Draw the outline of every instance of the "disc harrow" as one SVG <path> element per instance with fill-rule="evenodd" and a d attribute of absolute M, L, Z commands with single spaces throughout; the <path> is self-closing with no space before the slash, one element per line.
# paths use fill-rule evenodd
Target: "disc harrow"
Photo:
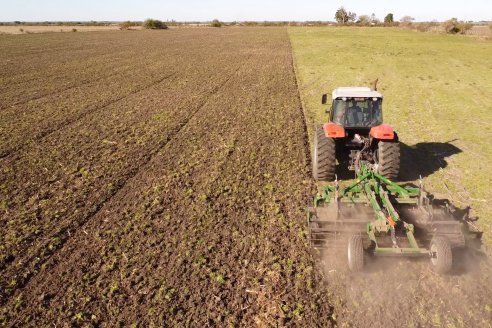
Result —
<path fill-rule="evenodd" d="M 452 265 L 452 251 L 457 248 L 462 248 L 471 243 L 480 243 L 482 233 L 475 224 L 476 218 L 471 217 L 469 207 L 465 210 L 456 209 L 446 200 L 438 200 L 426 192 L 421 178 L 419 186 L 397 184 L 379 174 L 376 166 L 369 163 L 362 163 L 356 171 L 357 181 L 342 189 L 336 179 L 334 185 L 324 187 L 314 198 L 308 209 L 309 239 L 312 246 L 319 249 L 334 249 L 347 246 L 349 268 L 355 271 L 361 270 L 365 259 L 368 255 L 377 256 L 410 257 L 428 257 L 434 270 L 442 274 L 449 271 Z"/>

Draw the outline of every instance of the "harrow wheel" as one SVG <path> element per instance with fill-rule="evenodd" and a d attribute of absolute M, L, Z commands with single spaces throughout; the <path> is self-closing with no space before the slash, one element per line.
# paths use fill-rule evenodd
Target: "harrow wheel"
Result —
<path fill-rule="evenodd" d="M 349 239 L 348 248 L 348 264 L 351 271 L 357 272 L 362 270 L 364 265 L 364 252 L 362 238 L 360 235 L 354 235 Z"/>
<path fill-rule="evenodd" d="M 313 175 L 314 179 L 324 181 L 333 181 L 335 177 L 336 159 L 335 140 L 332 138 L 326 137 L 323 129 L 322 125 L 316 125 L 315 128 L 314 144 L 313 163 Z"/>
<path fill-rule="evenodd" d="M 451 247 L 449 243 L 446 239 L 440 237 L 436 237 L 431 241 L 430 248 L 431 253 L 432 251 L 431 263 L 433 270 L 438 273 L 445 273 L 449 272 L 452 266 L 452 252 Z"/>

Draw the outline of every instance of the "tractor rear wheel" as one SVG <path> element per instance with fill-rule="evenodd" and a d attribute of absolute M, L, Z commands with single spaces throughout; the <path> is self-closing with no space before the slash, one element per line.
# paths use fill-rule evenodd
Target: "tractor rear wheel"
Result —
<path fill-rule="evenodd" d="M 359 235 L 354 235 L 349 239 L 348 248 L 348 265 L 350 270 L 355 272 L 362 271 L 364 264 L 364 253 L 362 237 Z"/>
<path fill-rule="evenodd" d="M 438 273 L 445 273 L 449 272 L 452 266 L 452 252 L 451 247 L 448 241 L 441 237 L 435 237 L 431 242 L 430 246 L 430 250 L 432 254 L 431 260 L 431 264 L 434 271 Z"/>
<path fill-rule="evenodd" d="M 379 141 L 378 146 L 377 154 L 378 162 L 378 172 L 385 177 L 389 179 L 396 179 L 398 176 L 400 168 L 400 145 L 398 141 Z"/>
<path fill-rule="evenodd" d="M 335 177 L 336 159 L 336 153 L 335 140 L 332 138 L 326 137 L 322 125 L 315 126 L 314 145 L 313 162 L 312 160 L 313 168 L 313 175 L 314 179 L 318 180 L 327 181 L 333 181 Z"/>

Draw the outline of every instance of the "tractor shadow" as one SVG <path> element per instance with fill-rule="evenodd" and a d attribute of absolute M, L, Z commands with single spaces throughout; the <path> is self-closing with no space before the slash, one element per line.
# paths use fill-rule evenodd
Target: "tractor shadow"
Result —
<path fill-rule="evenodd" d="M 451 143 L 457 139 L 446 142 L 425 142 L 410 146 L 404 143 L 400 143 L 401 156 L 400 167 L 400 180 L 405 181 L 413 181 L 417 180 L 421 177 L 424 178 L 429 176 L 438 171 L 447 167 L 448 163 L 446 159 L 454 155 L 461 153 L 461 149 Z"/>
<path fill-rule="evenodd" d="M 461 149 L 452 144 L 457 139 L 446 142 L 424 142 L 411 146 L 400 141 L 401 160 L 400 158 L 400 172 L 398 181 L 417 181 L 420 177 L 425 178 L 442 169 L 446 168 L 448 164 L 446 159 L 454 155 L 461 153 Z M 355 172 L 348 170 L 349 157 L 343 159 L 337 166 L 336 172 L 338 179 L 343 181 L 355 179 Z"/>

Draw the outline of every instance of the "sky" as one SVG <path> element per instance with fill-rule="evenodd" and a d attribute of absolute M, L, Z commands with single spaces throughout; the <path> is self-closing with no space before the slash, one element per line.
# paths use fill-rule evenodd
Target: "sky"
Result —
<path fill-rule="evenodd" d="M 393 13 L 396 20 L 406 15 L 414 17 L 417 21 L 446 20 L 453 17 L 463 20 L 492 20 L 492 0 L 370 0 L 347 0 L 343 1 L 329 0 L 222 0 L 139 0 L 84 0 L 0 0 L 0 21 L 79 21 L 102 20 L 108 21 L 141 20 L 152 18 L 163 20 L 192 21 L 208 21 L 214 19 L 225 21 L 244 21 L 248 20 L 263 21 L 281 21 L 334 20 L 334 14 L 337 9 L 342 6 L 358 15 L 375 13 L 380 20 L 388 13 Z"/>

